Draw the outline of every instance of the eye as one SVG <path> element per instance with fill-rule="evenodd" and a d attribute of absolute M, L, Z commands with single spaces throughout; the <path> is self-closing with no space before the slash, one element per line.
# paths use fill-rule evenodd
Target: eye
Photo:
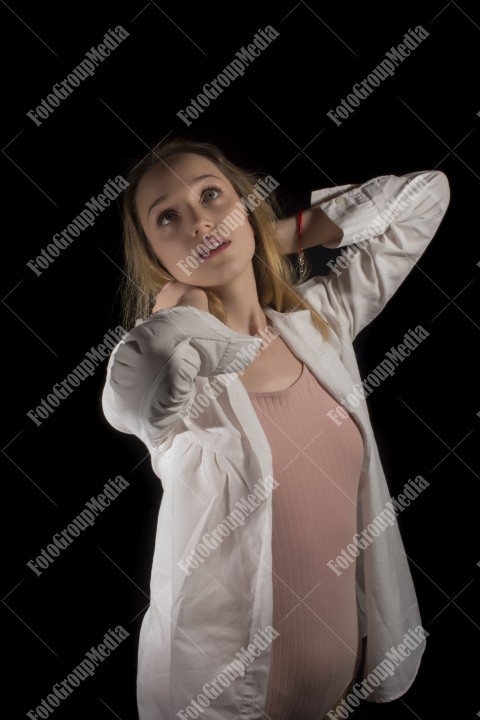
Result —
<path fill-rule="evenodd" d="M 157 224 L 157 225 L 162 226 L 169 224 L 170 224 L 169 216 L 173 216 L 174 212 L 170 210 L 168 210 L 164 212 L 158 217 Z"/>
<path fill-rule="evenodd" d="M 201 199 L 202 197 L 202 204 L 205 200 L 208 201 L 217 199 L 224 193 L 221 189 L 215 186 L 207 186 L 202 192 Z M 168 209 L 159 215 L 157 222 L 157 226 L 164 226 L 169 225 L 177 214 L 173 209 Z"/>
<path fill-rule="evenodd" d="M 205 188 L 202 194 L 202 198 L 207 197 L 207 200 L 213 200 L 218 198 L 222 193 L 221 189 L 217 187 L 213 186 L 208 186 L 210 187 Z"/>

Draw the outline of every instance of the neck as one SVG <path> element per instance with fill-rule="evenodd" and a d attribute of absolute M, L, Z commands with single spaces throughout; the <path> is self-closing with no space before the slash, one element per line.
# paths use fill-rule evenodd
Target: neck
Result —
<path fill-rule="evenodd" d="M 235 331 L 252 336 L 265 329 L 269 322 L 259 302 L 252 264 L 246 270 L 226 285 L 211 287 L 221 300 L 225 308 L 226 316 L 225 325 Z"/>

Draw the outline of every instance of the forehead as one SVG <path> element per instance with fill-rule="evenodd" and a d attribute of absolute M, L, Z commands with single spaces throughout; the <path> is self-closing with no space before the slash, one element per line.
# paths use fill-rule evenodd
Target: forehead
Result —
<path fill-rule="evenodd" d="M 191 153 L 183 153 L 172 156 L 165 161 L 161 161 L 148 170 L 139 182 L 136 194 L 136 200 L 140 214 L 143 214 L 153 201 L 162 195 L 170 195 L 181 190 L 187 191 L 196 177 L 209 173 L 216 175 L 222 179 L 227 180 L 216 164 L 205 157 Z"/>

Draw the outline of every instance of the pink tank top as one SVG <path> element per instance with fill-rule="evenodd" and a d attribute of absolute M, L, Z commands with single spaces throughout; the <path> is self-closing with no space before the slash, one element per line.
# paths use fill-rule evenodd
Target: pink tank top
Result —
<path fill-rule="evenodd" d="M 279 392 L 248 393 L 272 450 L 274 477 L 280 484 L 272 491 L 273 627 L 281 634 L 274 640 L 265 712 L 269 720 L 321 720 L 331 709 L 356 675 L 361 659 L 361 647 L 356 598 L 355 561 L 338 576 L 328 565 L 352 540 L 357 530 L 356 518 L 358 485 L 363 458 L 363 440 L 357 425 L 349 416 L 339 426 L 326 415 L 339 404 L 317 380 L 303 362 L 301 375 L 293 385 Z"/>

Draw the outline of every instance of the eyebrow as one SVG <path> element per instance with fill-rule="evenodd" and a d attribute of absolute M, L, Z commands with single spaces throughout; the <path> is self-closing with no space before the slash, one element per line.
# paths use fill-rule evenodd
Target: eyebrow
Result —
<path fill-rule="evenodd" d="M 157 198 L 149 207 L 147 217 L 149 216 L 152 209 L 157 205 L 162 202 L 168 197 L 168 193 Z M 215 175 L 209 173 L 207 174 L 201 175 L 194 178 L 191 182 L 191 184 L 195 183 L 208 177 L 213 177 L 221 181 L 222 179 Z"/>

